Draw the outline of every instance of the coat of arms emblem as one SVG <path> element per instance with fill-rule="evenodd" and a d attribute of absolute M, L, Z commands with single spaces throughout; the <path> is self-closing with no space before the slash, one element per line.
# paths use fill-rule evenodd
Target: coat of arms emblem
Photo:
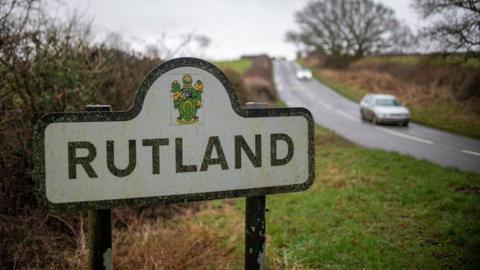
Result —
<path fill-rule="evenodd" d="M 172 87 L 171 91 L 173 95 L 172 94 L 174 108 L 178 110 L 179 115 L 176 119 L 177 124 L 190 124 L 195 123 L 199 121 L 199 117 L 197 116 L 197 112 L 202 106 L 202 100 L 203 84 L 201 80 L 197 80 L 194 85 L 192 85 L 193 81 L 191 74 L 184 74 L 182 78 L 182 86 L 176 79 L 172 83 Z"/>

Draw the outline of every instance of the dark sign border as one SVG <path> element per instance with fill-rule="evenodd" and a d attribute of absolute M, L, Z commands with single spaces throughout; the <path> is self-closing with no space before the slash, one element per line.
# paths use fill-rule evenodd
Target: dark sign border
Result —
<path fill-rule="evenodd" d="M 251 109 L 247 110 L 240 107 L 235 91 L 224 73 L 212 64 L 200 59 L 186 57 L 170 60 L 154 68 L 143 80 L 135 96 L 133 105 L 128 111 L 108 112 L 53 113 L 45 115 L 38 120 L 34 130 L 34 162 L 35 166 L 34 175 L 36 183 L 37 197 L 42 204 L 52 211 L 71 211 L 93 209 L 105 209 L 129 206 L 147 206 L 156 204 L 175 203 L 238 197 L 252 196 L 301 191 L 311 186 L 314 180 L 314 122 L 311 113 L 304 108 Z M 48 124 L 66 122 L 100 122 L 127 121 L 133 119 L 140 113 L 147 93 L 153 83 L 166 72 L 179 67 L 193 67 L 202 69 L 212 74 L 220 81 L 227 91 L 233 109 L 239 116 L 247 118 L 258 117 L 274 117 L 297 116 L 305 117 L 308 122 L 308 179 L 301 184 L 286 185 L 247 189 L 188 194 L 108 200 L 65 203 L 52 203 L 46 198 L 45 167 L 45 146 L 44 142 L 45 130 Z"/>

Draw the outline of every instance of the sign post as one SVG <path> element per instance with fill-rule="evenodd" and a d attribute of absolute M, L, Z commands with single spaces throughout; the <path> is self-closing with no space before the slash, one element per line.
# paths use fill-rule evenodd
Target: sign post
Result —
<path fill-rule="evenodd" d="M 106 269 L 113 269 L 112 252 L 112 240 L 111 209 L 99 209 L 95 210 L 88 210 L 88 230 L 89 252 L 89 269 L 97 269 L 101 270 Z M 111 105 L 87 105 L 86 109 L 91 112 L 94 111 L 111 111 Z"/>
<path fill-rule="evenodd" d="M 260 196 L 246 197 L 245 230 L 245 269 L 259 269 L 257 270 L 265 269 L 266 263 L 265 246 L 265 238 L 266 224 L 265 220 L 266 206 L 266 195 L 258 195 Z M 266 104 L 250 102 L 246 104 L 246 109 L 249 110 L 266 108 Z"/>
<path fill-rule="evenodd" d="M 265 194 L 303 191 L 312 185 L 314 178 L 314 122 L 310 112 L 303 108 L 277 108 L 241 109 L 235 92 L 227 78 L 217 67 L 203 60 L 192 58 L 177 58 L 161 64 L 146 76 L 137 91 L 131 110 L 118 112 L 99 111 L 72 113 L 54 113 L 43 116 L 36 124 L 34 134 L 34 151 L 36 188 L 39 201 L 52 211 L 96 210 L 91 227 L 99 226 L 105 233 L 111 225 L 99 220 L 110 220 L 109 213 L 98 210 L 126 206 L 138 206 L 239 197 L 247 197 L 247 223 L 252 224 L 259 241 L 253 253 L 263 256 L 259 263 L 264 265 Z M 111 253 L 111 245 L 99 244 L 103 260 Z M 257 216 L 258 222 L 249 218 Z"/>
<path fill-rule="evenodd" d="M 258 270 L 266 269 L 265 240 L 265 236 L 266 224 L 265 220 L 266 204 L 266 195 L 259 195 L 261 196 L 246 197 L 246 205 L 245 228 L 245 269 L 260 269 Z"/>

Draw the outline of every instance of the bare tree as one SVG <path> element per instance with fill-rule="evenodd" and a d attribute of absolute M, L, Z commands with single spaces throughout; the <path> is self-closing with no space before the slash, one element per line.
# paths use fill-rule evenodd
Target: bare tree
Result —
<path fill-rule="evenodd" d="M 421 15 L 424 19 L 428 19 L 432 22 L 422 30 L 422 34 L 429 40 L 434 42 L 436 46 L 444 52 L 450 53 L 455 52 L 465 53 L 467 57 L 480 57 L 480 0 L 415 0 L 413 6 Z"/>
<path fill-rule="evenodd" d="M 302 43 L 315 49 L 320 52 L 336 55 L 349 55 L 362 56 L 369 53 L 377 52 L 400 51 L 409 46 L 413 39 L 409 28 L 396 19 L 395 15 L 393 10 L 371 0 L 316 0 L 308 3 L 306 7 L 296 13 L 296 20 L 300 27 L 299 32 L 287 32 L 287 40 L 296 43 Z"/>
<path fill-rule="evenodd" d="M 202 57 L 205 49 L 209 47 L 212 40 L 207 36 L 199 34 L 195 34 L 195 32 L 191 32 L 187 34 L 178 36 L 173 35 L 169 35 L 164 31 L 156 40 L 155 44 L 149 44 L 145 46 L 145 55 L 152 57 L 158 57 L 162 59 L 170 59 L 174 57 L 183 56 L 191 56 Z"/>

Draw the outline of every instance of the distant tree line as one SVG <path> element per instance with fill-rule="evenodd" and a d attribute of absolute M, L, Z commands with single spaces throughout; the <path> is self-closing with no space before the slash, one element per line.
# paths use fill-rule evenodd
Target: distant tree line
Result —
<path fill-rule="evenodd" d="M 396 18 L 395 13 L 392 9 L 372 0 L 312 0 L 294 16 L 299 27 L 299 31 L 291 31 L 286 34 L 286 39 L 305 49 L 315 50 L 319 53 L 331 55 L 347 55 L 359 57 L 369 54 L 413 52 L 418 48 L 419 43 L 433 45 L 433 50 L 451 53 L 462 53 L 469 57 L 478 57 L 480 50 L 480 0 L 416 0 L 412 6 L 424 19 L 429 20 L 430 24 L 422 29 L 417 36 L 413 35 L 409 27 Z"/>

